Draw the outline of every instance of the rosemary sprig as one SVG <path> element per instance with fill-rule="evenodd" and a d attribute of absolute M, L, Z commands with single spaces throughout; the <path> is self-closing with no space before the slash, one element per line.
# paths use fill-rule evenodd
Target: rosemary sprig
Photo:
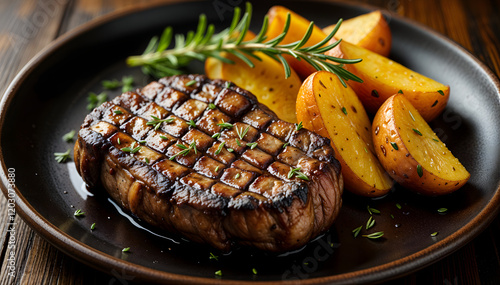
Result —
<path fill-rule="evenodd" d="M 139 146 L 135 147 L 136 142 L 134 141 L 130 147 L 125 147 L 120 149 L 124 152 L 127 152 L 131 154 L 134 154 L 138 152 L 141 148 L 141 146 Z"/>
<path fill-rule="evenodd" d="M 253 150 L 256 146 L 257 148 L 258 143 L 256 142 L 252 142 L 254 143 L 247 143 L 246 146 L 251 147 L 249 148 Z"/>
<path fill-rule="evenodd" d="M 221 56 L 219 52 L 226 52 L 234 55 L 250 66 L 255 67 L 251 59 L 262 60 L 254 53 L 259 52 L 281 63 L 284 69 L 285 77 L 289 77 L 291 73 L 291 68 L 283 55 L 289 55 L 306 62 L 318 70 L 325 70 L 336 74 L 345 87 L 345 80 L 351 80 L 362 82 L 360 78 L 342 68 L 343 64 L 359 63 L 362 59 L 343 59 L 323 54 L 339 44 L 340 40 L 328 45 L 342 23 L 342 19 L 340 19 L 331 33 L 320 42 L 312 46 L 303 47 L 310 37 L 314 26 L 312 22 L 300 41 L 287 44 L 281 44 L 289 30 L 291 17 L 289 13 L 281 35 L 269 40 L 265 35 L 267 31 L 269 18 L 265 15 L 260 32 L 255 38 L 247 41 L 242 41 L 249 29 L 252 13 L 252 5 L 247 2 L 246 11 L 240 19 L 241 9 L 236 6 L 230 27 L 215 34 L 215 26 L 207 23 L 207 19 L 204 14 L 200 15 L 196 32 L 190 31 L 186 35 L 178 34 L 174 36 L 172 27 L 166 27 L 160 38 L 153 37 L 142 55 L 129 56 L 126 63 L 130 66 L 142 66 L 143 72 L 158 77 L 182 74 L 185 67 L 193 60 L 203 61 L 210 57 L 218 59 L 225 63 L 234 63 L 233 61 Z M 172 41 L 175 37 L 174 48 L 168 49 Z"/>
<path fill-rule="evenodd" d="M 216 124 L 222 128 L 220 129 L 229 129 L 233 127 L 233 124 L 225 122 L 224 121 L 223 119 L 222 122 L 223 123 L 220 123 Z"/>
<path fill-rule="evenodd" d="M 158 130 L 161 125 L 162 122 L 169 123 L 173 122 L 174 120 L 174 118 L 161 119 L 155 116 L 151 115 L 151 118 L 152 116 L 153 120 L 147 122 L 146 125 L 150 125 L 155 127 L 153 128 L 156 130 Z"/>
<path fill-rule="evenodd" d="M 75 129 L 68 132 L 69 133 L 63 134 L 65 135 L 61 138 L 66 142 L 70 142 L 73 141 L 74 137 L 76 133 Z"/>
<path fill-rule="evenodd" d="M 62 163 L 69 159 L 70 157 L 70 149 L 69 149 L 65 152 L 58 152 L 54 153 L 55 159 L 58 163 Z"/>
<path fill-rule="evenodd" d="M 244 130 L 242 126 L 239 130 L 236 126 L 236 130 L 237 134 L 240 139 L 240 140 L 244 140 L 243 139 L 247 133 L 249 129 L 250 126 L 247 126 L 246 130 L 245 128 Z"/>
<path fill-rule="evenodd" d="M 99 106 L 106 101 L 107 101 L 107 94 L 104 92 L 99 93 L 101 94 L 97 94 L 93 92 L 90 92 L 87 98 L 88 103 L 87 108 L 90 111 L 95 108 Z"/>
<path fill-rule="evenodd" d="M 299 168 L 292 168 L 289 172 L 287 176 L 288 179 L 292 178 L 294 175 L 299 178 L 304 180 L 309 181 L 309 178 L 302 172 L 300 172 L 301 168 L 302 167 L 297 167 Z"/>
<path fill-rule="evenodd" d="M 186 156 L 192 149 L 196 155 L 197 154 L 196 141 L 193 141 L 189 146 L 189 147 L 184 146 L 186 145 L 180 144 L 176 144 L 176 146 L 182 149 L 182 150 L 170 157 L 169 160 L 173 160 L 176 157 L 180 155 Z"/>

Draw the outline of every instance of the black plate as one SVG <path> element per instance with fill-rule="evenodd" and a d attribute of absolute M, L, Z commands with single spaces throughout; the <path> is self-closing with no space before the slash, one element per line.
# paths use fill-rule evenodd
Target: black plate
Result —
<path fill-rule="evenodd" d="M 471 240 L 495 217 L 499 202 L 500 112 L 498 80 L 487 68 L 458 45 L 415 23 L 387 13 L 393 36 L 392 58 L 417 71 L 451 86 L 451 98 L 445 111 L 431 126 L 471 173 L 471 178 L 465 187 L 451 195 L 439 198 L 423 198 L 398 188 L 387 197 L 377 200 L 360 199 L 346 194 L 344 206 L 333 228 L 300 251 L 279 256 L 258 252 L 240 250 L 228 255 L 219 255 L 218 260 L 209 259 L 211 250 L 130 221 L 105 197 L 90 196 L 84 190 L 72 163 L 57 164 L 52 153 L 64 151 L 73 146 L 61 140 L 63 133 L 78 128 L 87 112 L 87 93 L 102 91 L 100 81 L 133 74 L 139 87 L 150 80 L 137 69 L 130 69 L 123 64 L 126 56 L 142 52 L 150 37 L 170 24 L 179 33 L 196 27 L 198 14 L 207 13 L 209 21 L 220 27 L 228 24 L 232 14 L 229 9 L 217 8 L 212 1 L 150 7 L 107 16 L 62 37 L 42 52 L 23 69 L 8 89 L 1 106 L 2 190 L 8 196 L 8 172 L 15 169 L 17 210 L 27 222 L 45 238 L 66 253 L 107 273 L 140 280 L 157 281 L 220 282 L 213 273 L 222 269 L 222 281 L 271 281 L 301 279 L 306 283 L 337 282 L 348 281 L 358 283 L 384 280 L 417 270 L 445 256 Z M 370 8 L 338 3 L 287 1 L 286 5 L 322 26 L 336 22 L 340 17 L 347 18 L 367 12 Z M 382 211 L 372 231 L 385 231 L 384 239 L 374 240 L 352 236 L 353 229 L 366 223 L 368 217 L 367 204 Z M 254 25 L 258 26 L 263 15 L 273 3 L 254 4 Z M 72 216 L 75 209 L 83 209 L 85 216 L 79 218 Z M 448 208 L 445 214 L 438 213 L 437 208 Z M 199 72 L 201 65 L 193 65 L 193 72 Z M 130 253 L 122 253 L 123 247 L 131 247 Z M 94 231 L 89 230 L 92 223 L 97 223 Z M 432 232 L 440 232 L 436 237 L 431 237 Z M 258 275 L 252 273 L 253 268 L 257 269 Z M 110 99 L 118 93 L 109 93 Z"/>

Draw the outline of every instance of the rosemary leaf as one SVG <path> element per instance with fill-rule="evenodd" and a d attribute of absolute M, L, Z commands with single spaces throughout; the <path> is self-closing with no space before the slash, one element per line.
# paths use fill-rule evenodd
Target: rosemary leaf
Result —
<path fill-rule="evenodd" d="M 62 153 L 63 152 L 58 152 L 54 153 L 55 159 L 58 163 L 63 163 L 67 161 L 70 157 L 70 150 L 69 148 L 66 152 Z"/>
<path fill-rule="evenodd" d="M 269 25 L 269 20 L 267 16 L 264 17 L 260 30 L 257 36 L 251 40 L 244 41 L 245 36 L 249 31 L 252 15 L 252 4 L 247 3 L 245 12 L 241 18 L 241 10 L 238 6 L 234 10 L 233 18 L 229 27 L 215 34 L 213 24 L 207 25 L 207 19 L 205 15 L 200 15 L 198 25 L 195 31 L 190 31 L 186 35 L 178 34 L 174 36 L 171 26 L 166 28 L 160 38 L 153 37 L 142 55 L 129 56 L 126 63 L 131 66 L 141 66 L 144 73 L 158 77 L 181 74 L 184 68 L 193 60 L 198 60 L 202 61 L 210 57 L 214 57 L 227 63 L 235 63 L 220 56 L 221 51 L 233 54 L 250 66 L 254 66 L 250 58 L 260 59 L 255 53 L 260 52 L 280 62 L 283 66 L 285 77 L 290 77 L 291 69 L 286 59 L 283 55 L 287 54 L 305 61 L 317 70 L 324 70 L 333 72 L 340 78 L 342 83 L 346 86 L 344 80 L 354 80 L 358 82 L 363 82 L 360 78 L 336 64 L 348 64 L 359 62 L 361 59 L 343 59 L 331 56 L 324 56 L 325 52 L 335 47 L 340 41 L 332 44 L 328 44 L 342 24 L 341 18 L 331 33 L 315 45 L 307 47 L 303 47 L 311 36 L 315 24 L 311 21 L 307 30 L 299 41 L 287 44 L 280 44 L 289 32 L 291 17 L 288 13 L 282 32 L 273 39 L 269 39 L 265 36 Z M 175 42 L 172 48 L 168 49 L 173 39 Z"/>
<path fill-rule="evenodd" d="M 364 235 L 361 236 L 371 239 L 376 239 L 381 238 L 384 234 L 384 232 L 382 231 L 378 232 L 375 232 L 370 234 Z"/>

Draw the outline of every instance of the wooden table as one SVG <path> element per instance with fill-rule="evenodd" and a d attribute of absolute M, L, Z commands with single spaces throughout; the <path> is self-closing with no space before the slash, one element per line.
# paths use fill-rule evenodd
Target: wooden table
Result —
<path fill-rule="evenodd" d="M 39 51 L 54 39 L 80 25 L 102 15 L 135 5 L 159 1 L 147 0 L 119 0 L 112 1 L 90 0 L 34 0 L 14 1 L 2 0 L 0 4 L 0 94 L 2 94 L 20 69 Z M 360 1 L 388 10 L 419 22 L 450 38 L 471 52 L 487 65 L 496 75 L 500 75 L 500 0 L 479 1 L 429 0 L 375 0 L 371 1 Z M 64 254 L 49 244 L 25 224 L 21 218 L 17 215 L 17 275 L 13 278 L 8 278 L 6 248 L 8 244 L 8 236 L 5 218 L 0 221 L 0 242 L 2 247 L 0 280 L 3 284 L 131 284 L 130 280 L 116 272 L 108 275 L 85 265 Z M 470 243 L 448 257 L 420 271 L 390 282 L 388 284 L 500 284 L 500 221 L 498 217 L 486 230 Z M 3 195 L 0 199 L 0 212 L 3 217 L 7 217 L 7 202 Z"/>

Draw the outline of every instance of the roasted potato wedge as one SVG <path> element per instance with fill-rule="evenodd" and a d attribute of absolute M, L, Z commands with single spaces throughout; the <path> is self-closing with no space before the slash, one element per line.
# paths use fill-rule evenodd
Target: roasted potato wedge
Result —
<path fill-rule="evenodd" d="M 290 13 L 291 18 L 290 25 L 288 32 L 281 44 L 286 44 L 300 41 L 304 36 L 311 22 L 298 14 L 283 6 L 272 6 L 267 14 L 269 21 L 268 29 L 266 35 L 268 39 L 273 39 L 281 34 L 285 25 L 288 13 Z M 316 71 L 313 67 L 303 60 L 298 60 L 291 56 L 285 55 L 286 60 L 288 61 L 290 65 L 303 80 L 312 73 Z M 315 25 L 311 35 L 304 47 L 308 47 L 320 42 L 328 36 L 320 28 Z"/>
<path fill-rule="evenodd" d="M 388 57 L 391 49 L 392 37 L 390 28 L 381 11 L 378 10 L 343 21 L 339 29 L 335 35 L 336 38 L 341 39 L 379 54 Z M 331 25 L 323 29 L 324 33 L 328 35 L 332 32 L 336 25 Z"/>
<path fill-rule="evenodd" d="M 296 98 L 302 82 L 296 73 L 292 69 L 290 77 L 286 78 L 282 65 L 278 62 L 263 54 L 256 53 L 262 60 L 251 59 L 255 66 L 253 68 L 232 54 L 222 53 L 221 55 L 235 62 L 234 64 L 224 63 L 214 58 L 207 59 L 205 63 L 205 72 L 208 77 L 212 79 L 218 78 L 231 81 L 240 87 L 245 89 L 256 95 L 259 101 L 268 107 L 277 114 L 279 118 L 289 122 L 295 123 L 297 122 L 295 110 Z"/>
<path fill-rule="evenodd" d="M 403 94 L 396 94 L 388 99 L 377 112 L 373 122 L 373 139 L 378 159 L 394 180 L 403 186 L 423 195 L 436 196 L 450 193 L 460 188 L 468 181 L 470 174 L 432 130 L 409 100 Z"/>
<path fill-rule="evenodd" d="M 366 109 L 370 113 L 375 114 L 380 106 L 391 96 L 397 93 L 403 93 L 405 97 L 409 100 L 427 122 L 431 121 L 439 115 L 443 110 L 448 102 L 450 89 L 449 86 L 445 85 L 409 69 L 385 57 L 371 51 L 343 41 L 336 47 L 325 54 L 350 59 L 362 59 L 361 63 L 351 64 L 346 64 L 345 68 L 361 78 L 364 83 L 360 83 L 353 81 L 348 81 L 349 85 L 353 88 Z"/>
<path fill-rule="evenodd" d="M 368 197 L 378 197 L 387 194 L 394 183 L 376 158 L 371 137 L 371 123 L 361 103 L 352 88 L 343 86 L 335 74 L 324 71 L 320 71 L 312 74 L 305 80 L 300 89 L 297 99 L 297 120 L 302 122 L 303 126 L 331 139 L 331 144 L 335 151 L 337 159 L 341 162 L 345 188 L 355 194 Z"/>

